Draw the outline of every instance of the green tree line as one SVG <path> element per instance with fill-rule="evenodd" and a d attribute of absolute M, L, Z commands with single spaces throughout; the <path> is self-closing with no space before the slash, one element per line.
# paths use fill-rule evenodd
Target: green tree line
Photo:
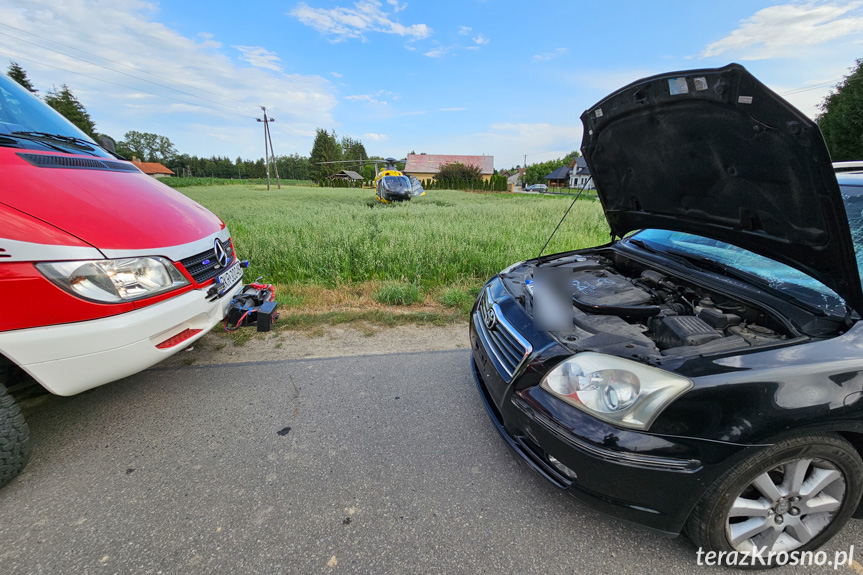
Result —
<path fill-rule="evenodd" d="M 849 75 L 844 78 L 825 99 L 820 106 L 822 112 L 818 118 L 817 122 L 823 134 L 833 161 L 863 160 L 863 59 L 858 59 L 855 66 Z"/>
<path fill-rule="evenodd" d="M 545 176 L 557 169 L 563 166 L 567 166 L 572 163 L 573 159 L 580 156 L 579 151 L 574 151 L 566 156 L 554 160 L 528 165 L 525 169 L 523 179 L 525 185 L 531 185 L 539 183 L 546 183 Z"/>

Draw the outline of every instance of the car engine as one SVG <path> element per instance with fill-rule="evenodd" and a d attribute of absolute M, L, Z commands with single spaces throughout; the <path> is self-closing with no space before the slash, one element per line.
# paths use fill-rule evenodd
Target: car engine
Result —
<path fill-rule="evenodd" d="M 688 282 L 661 273 L 626 258 L 616 258 L 590 254 L 564 257 L 543 264 L 538 274 L 536 265 L 517 268 L 502 275 L 505 284 L 529 313 L 533 313 L 539 292 L 536 282 L 550 270 L 572 282 L 572 329 L 554 330 L 553 335 L 566 345 L 583 350 L 601 350 L 639 358 L 699 355 L 780 342 L 794 336 L 782 322 L 762 310 Z"/>

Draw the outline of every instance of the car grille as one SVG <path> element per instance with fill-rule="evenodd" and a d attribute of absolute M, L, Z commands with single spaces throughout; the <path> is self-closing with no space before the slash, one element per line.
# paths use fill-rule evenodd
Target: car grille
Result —
<path fill-rule="evenodd" d="M 203 283 L 219 275 L 227 266 L 222 267 L 218 263 L 214 247 L 208 250 L 182 260 L 181 263 L 197 283 Z M 229 266 L 234 260 L 233 248 L 229 240 L 222 243 L 228 256 Z"/>
<path fill-rule="evenodd" d="M 474 323 L 479 337 L 490 358 L 503 379 L 509 383 L 532 351 L 532 347 L 528 341 L 518 333 L 504 317 L 500 308 L 490 297 L 488 290 L 484 290 L 477 311 L 474 315 Z"/>

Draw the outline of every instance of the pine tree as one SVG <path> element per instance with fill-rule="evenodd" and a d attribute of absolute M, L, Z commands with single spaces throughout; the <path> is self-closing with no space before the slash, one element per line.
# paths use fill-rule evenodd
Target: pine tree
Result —
<path fill-rule="evenodd" d="M 319 165 L 320 162 L 328 162 L 337 161 L 342 159 L 342 149 L 335 136 L 335 132 L 331 135 L 325 130 L 321 129 L 317 129 L 314 143 L 310 154 L 311 172 L 312 179 L 321 182 L 333 174 L 339 171 L 338 164 L 327 164 Z"/>
<path fill-rule="evenodd" d="M 26 72 L 18 63 L 13 61 L 10 64 L 7 70 L 7 75 L 18 83 L 32 93 L 38 92 L 29 79 Z"/>
<path fill-rule="evenodd" d="M 53 89 L 46 94 L 45 98 L 45 102 L 66 118 L 86 134 L 95 139 L 95 125 L 86 109 L 73 94 L 66 84 L 63 84 L 59 90 Z"/>

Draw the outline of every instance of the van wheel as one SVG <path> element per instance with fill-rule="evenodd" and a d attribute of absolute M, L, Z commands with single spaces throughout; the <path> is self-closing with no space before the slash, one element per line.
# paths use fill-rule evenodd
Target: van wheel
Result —
<path fill-rule="evenodd" d="M 832 538 L 849 519 L 857 507 L 863 490 L 863 461 L 852 445 L 840 437 L 830 434 L 813 434 L 779 442 L 752 455 L 728 471 L 710 487 L 696 506 L 687 522 L 686 531 L 690 539 L 705 551 L 751 554 L 755 548 L 762 549 L 764 559 L 771 552 L 779 554 L 776 560 L 780 565 L 792 551 L 801 552 L 818 548 Z M 748 567 L 768 567 L 767 563 Z"/>
<path fill-rule="evenodd" d="M 4 486 L 20 473 L 27 464 L 30 454 L 30 438 L 29 429 L 18 405 L 0 382 L 0 487 Z"/>

